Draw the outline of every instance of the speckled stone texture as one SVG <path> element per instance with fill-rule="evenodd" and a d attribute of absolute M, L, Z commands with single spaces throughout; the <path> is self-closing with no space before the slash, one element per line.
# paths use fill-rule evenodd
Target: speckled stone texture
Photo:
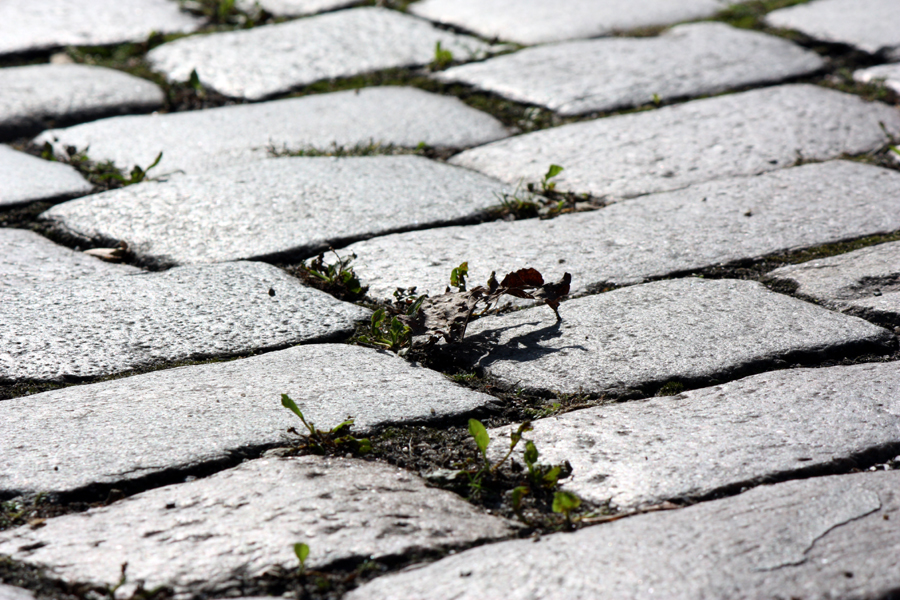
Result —
<path fill-rule="evenodd" d="M 669 500 L 706 497 L 717 492 L 751 487 L 777 478 L 854 463 L 854 458 L 868 451 L 900 446 L 900 362 L 770 372 L 718 386 L 685 392 L 679 395 L 589 408 L 535 421 L 526 438 L 534 440 L 543 463 L 556 464 L 568 460 L 573 468 L 572 476 L 562 482 L 563 488 L 595 503 L 610 501 L 620 509 L 632 509 Z M 509 427 L 490 432 L 493 439 L 509 438 Z M 495 455 L 503 448 L 498 443 Z"/>
<path fill-rule="evenodd" d="M 452 98 L 404 87 L 376 87 L 254 104 L 160 115 L 117 117 L 65 129 L 48 131 L 37 138 L 36 143 L 52 142 L 57 153 L 64 152 L 65 147 L 89 148 L 90 157 L 96 161 L 110 160 L 127 171 L 134 165 L 149 166 L 162 151 L 161 163 L 152 171 L 154 175 L 188 173 L 244 164 L 249 161 L 268 158 L 271 150 L 331 149 L 333 145 L 348 148 L 372 143 L 415 148 L 420 143 L 436 147 L 469 147 L 506 137 L 508 133 L 499 121 Z"/>
<path fill-rule="evenodd" d="M 854 79 L 863 83 L 874 83 L 881 82 L 896 93 L 900 95 L 900 63 L 894 63 L 890 64 L 880 65 L 855 71 L 853 75 Z"/>
<path fill-rule="evenodd" d="M 900 59 L 900 30 L 897 26 L 900 21 L 900 4 L 893 0 L 815 0 L 815 1 L 774 11 L 765 16 L 765 22 L 772 27 L 797 30 L 810 37 L 832 43 L 846 44 L 872 54 L 883 53 L 893 60 Z"/>
<path fill-rule="evenodd" d="M 69 64 L 61 65 L 46 64 L 0 69 L 0 135 L 0 139 L 9 139 L 34 134 L 45 128 L 61 123 L 74 123 L 112 114 L 124 114 L 132 112 L 148 112 L 162 106 L 164 99 L 163 91 L 153 83 L 116 70 L 86 65 Z"/>
<path fill-rule="evenodd" d="M 0 290 L 43 282 L 60 281 L 88 276 L 108 274 L 112 275 L 141 272 L 137 268 L 125 265 L 109 263 L 56 244 L 32 231 L 9 228 L 0 228 Z"/>
<path fill-rule="evenodd" d="M 422 20 L 394 11 L 377 7 L 362 7 L 289 22 L 250 29 L 185 38 L 154 48 L 147 56 L 151 66 L 172 81 L 187 81 L 194 69 L 203 85 L 228 96 L 258 100 L 321 80 L 355 75 L 384 69 L 428 64 L 433 60 L 437 42 L 460 60 L 482 57 L 490 47 L 475 38 L 453 34 L 436 28 Z"/>
<path fill-rule="evenodd" d="M 416 286 L 422 292 L 443 293 L 450 271 L 465 258 L 472 282 L 486 282 L 492 270 L 500 274 L 526 267 L 536 267 L 548 280 L 557 279 L 565 270 L 573 274 L 572 293 L 581 293 L 591 288 L 639 283 L 647 279 L 808 247 L 900 229 L 900 173 L 846 160 L 785 169 L 753 177 L 732 178 L 621 202 L 596 211 L 542 220 L 501 221 L 390 235 L 354 244 L 346 250 L 357 254 L 356 269 L 373 297 L 390 298 L 396 287 Z"/>
<path fill-rule="evenodd" d="M 375 156 L 342 158 L 314 157 L 279 158 L 199 175 L 176 178 L 169 182 L 140 184 L 66 203 L 42 214 L 60 230 L 77 238 L 124 240 L 141 261 L 156 264 L 190 264 L 276 256 L 307 257 L 335 245 L 405 229 L 431 227 L 471 218 L 496 205 L 504 185 L 483 175 L 416 156 Z"/>
<path fill-rule="evenodd" d="M 358 3 L 358 0 L 238 0 L 235 4 L 240 9 L 247 11 L 253 11 L 259 8 L 275 16 L 286 17 L 298 17 L 346 7 Z"/>
<path fill-rule="evenodd" d="M 631 0 L 625 3 L 614 0 L 564 0 L 550 4 L 541 0 L 422 0 L 409 6 L 409 12 L 430 20 L 463 28 L 488 39 L 497 38 L 529 45 L 572 39 L 595 37 L 619 31 L 663 25 L 711 16 L 726 7 L 727 3 L 716 0 Z"/>
<path fill-rule="evenodd" d="M 241 577 L 257 577 L 277 566 L 289 571 L 299 566 L 292 545 L 302 541 L 311 546 L 306 568 L 319 569 L 343 560 L 381 559 L 415 551 L 440 549 L 509 535 L 513 531 L 505 521 L 483 514 L 454 493 L 426 487 L 423 481 L 405 471 L 384 464 L 348 459 L 309 457 L 260 459 L 197 481 L 164 487 L 130 497 L 111 506 L 49 520 L 46 526 L 36 530 L 26 526 L 0 534 L 0 552 L 31 564 L 45 565 L 53 575 L 68 581 L 87 581 L 107 586 L 119 582 L 121 563 L 127 561 L 129 580 L 143 580 L 147 589 L 166 584 L 180 591 L 219 591 L 240 585 Z"/>
<path fill-rule="evenodd" d="M 370 311 L 341 301 L 308 287 L 274 266 L 247 262 L 171 269 L 167 272 L 82 278 L 61 283 L 49 282 L 5 290 L 0 312 L 0 381 L 35 380 L 44 381 L 96 377 L 179 360 L 232 355 L 351 334 L 357 321 L 365 319 Z"/>
<path fill-rule="evenodd" d="M 900 327 L 900 242 L 892 242 L 865 248 L 848 253 L 781 268 L 771 272 L 767 275 L 776 280 L 797 285 L 796 293 L 830 307 L 876 322 Z"/>
<path fill-rule="evenodd" d="M 566 168 L 556 179 L 557 190 L 584 193 L 611 200 L 676 189 L 708 180 L 766 172 L 793 165 L 799 157 L 818 161 L 880 148 L 888 140 L 879 123 L 894 135 L 900 135 L 900 111 L 880 103 L 869 103 L 851 95 L 807 84 L 774 87 L 690 102 L 651 111 L 581 122 L 527 134 L 467 151 L 452 158 L 451 163 L 480 171 L 512 184 L 521 180 L 538 183 L 552 163 Z"/>
<path fill-rule="evenodd" d="M 47 492 L 70 492 L 97 485 L 126 486 L 145 478 L 219 464 L 275 444 L 286 444 L 299 439 L 286 431 L 290 427 L 304 428 L 298 418 L 281 405 L 281 394 L 287 393 L 310 421 L 327 430 L 350 417 L 355 419 L 353 432 L 364 432 L 385 424 L 414 423 L 455 417 L 492 404 L 494 397 L 459 386 L 435 371 L 412 365 L 390 353 L 356 346 L 329 344 L 311 344 L 233 361 L 168 369 L 100 383 L 70 387 L 0 402 L 0 497 Z"/>
<path fill-rule="evenodd" d="M 0 202 L 0 208 L 6 208 L 38 201 L 56 201 L 88 194 L 93 187 L 73 168 L 67 165 L 43 160 L 15 150 L 8 146 L 0 145 Z"/>
<path fill-rule="evenodd" d="M 119 44 L 125 42 L 140 42 L 146 40 L 151 33 L 184 33 L 194 31 L 202 24 L 201 20 L 179 10 L 178 4 L 170 0 L 92 0 L 80 3 L 69 0 L 33 0 L 24 2 L 14 0 L 0 3 L 0 55 L 45 50 L 69 45 L 82 46 Z"/>
<path fill-rule="evenodd" d="M 766 290 L 760 283 L 743 280 L 710 280 L 688 278 L 660 281 L 564 302 L 560 307 L 562 322 L 558 323 L 549 307 L 541 306 L 504 315 L 480 319 L 469 325 L 467 336 L 468 362 L 504 383 L 535 392 L 586 393 L 613 397 L 634 395 L 636 390 L 650 391 L 667 382 L 675 380 L 694 385 L 714 380 L 722 381 L 773 365 L 773 361 L 865 348 L 886 350 L 894 335 L 860 319 L 840 314 Z"/>
<path fill-rule="evenodd" d="M 35 600 L 35 596 L 31 591 L 21 588 L 15 587 L 10 585 L 0 584 L 0 600 Z"/>
<path fill-rule="evenodd" d="M 578 531 L 484 546 L 442 560 L 417 570 L 382 577 L 346 595 L 347 600 L 375 600 L 403 598 L 409 600 L 480 600 L 487 598 L 561 600 L 584 600 L 600 598 L 639 599 L 659 596 L 674 600 L 718 598 L 888 598 L 900 585 L 900 573 L 895 567 L 900 548 L 900 494 L 900 471 L 806 479 L 757 488 L 740 495 L 673 511 L 650 513 Z"/>
<path fill-rule="evenodd" d="M 614 38 L 571 42 L 532 48 L 480 62 L 456 67 L 437 73 L 433 76 L 443 81 L 466 83 L 516 101 L 543 106 L 563 115 L 574 115 L 595 111 L 605 111 L 649 103 L 657 99 L 665 100 L 714 93 L 746 85 L 778 81 L 816 71 L 824 66 L 823 60 L 816 54 L 782 39 L 757 32 L 732 28 L 722 23 L 707 22 L 677 26 L 655 38 Z"/>

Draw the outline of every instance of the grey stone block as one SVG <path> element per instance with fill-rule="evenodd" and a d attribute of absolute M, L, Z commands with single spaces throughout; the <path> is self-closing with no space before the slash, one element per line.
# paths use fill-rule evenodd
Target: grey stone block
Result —
<path fill-rule="evenodd" d="M 643 280 L 847 239 L 900 230 L 900 176 L 896 172 L 854 162 L 838 161 L 788 168 L 758 176 L 727 179 L 613 204 L 597 211 L 562 216 L 549 220 L 502 221 L 391 235 L 354 244 L 346 250 L 358 254 L 356 268 L 373 297 L 390 298 L 396 286 L 417 286 L 420 292 L 443 293 L 452 269 L 467 260 L 472 282 L 486 282 L 492 270 L 502 274 L 525 267 L 535 267 L 548 279 L 557 279 L 565 270 L 573 274 L 572 293 L 581 293 L 592 288 L 639 283 Z"/>
<path fill-rule="evenodd" d="M 466 29 L 486 38 L 498 38 L 524 44 L 535 44 L 606 35 L 619 31 L 663 25 L 710 16 L 726 7 L 726 3 L 715 0 L 682 0 L 678 2 L 663 0 L 634 0 L 624 3 L 613 0 L 565 0 L 551 4 L 537 0 L 425 0 L 409 5 L 409 11 L 424 18 Z"/>
<path fill-rule="evenodd" d="M 825 305 L 870 320 L 900 327 L 900 242 L 892 242 L 874 246 L 831 257 L 776 269 L 767 275 L 773 279 L 798 284 L 797 293 Z"/>
<path fill-rule="evenodd" d="M 870 346 L 885 345 L 894 338 L 888 331 L 856 318 L 835 313 L 813 305 L 768 291 L 759 283 L 742 280 L 709 280 L 690 278 L 660 281 L 573 300 L 561 305 L 562 323 L 557 323 L 551 309 L 541 306 L 500 316 L 480 319 L 468 326 L 467 343 L 470 363 L 504 383 L 534 392 L 587 393 L 612 396 L 629 395 L 675 380 L 690 384 L 729 379 L 772 365 L 774 361 Z"/>
<path fill-rule="evenodd" d="M 900 19 L 900 4 L 892 0 L 817 0 L 802 5 L 785 8 L 771 12 L 765 18 L 767 24 L 773 27 L 797 30 L 810 37 L 833 43 L 847 44 L 869 53 L 884 53 L 894 59 L 900 59 L 900 30 L 896 27 Z"/>
<path fill-rule="evenodd" d="M 855 80 L 864 83 L 876 83 L 881 82 L 896 93 L 900 95 L 900 63 L 880 65 L 855 71 L 853 75 Z"/>
<path fill-rule="evenodd" d="M 346 595 L 347 600 L 374 600 L 402 598 L 409 600 L 476 600 L 486 598 L 565 600 L 604 598 L 633 599 L 661 596 L 673 600 L 705 598 L 887 598 L 900 586 L 900 573 L 896 568 L 896 557 L 900 551 L 900 494 L 900 472 L 894 471 L 806 479 L 757 488 L 740 495 L 676 510 L 641 515 L 600 526 L 533 539 L 511 541 L 476 548 L 419 569 L 382 577 Z"/>
<path fill-rule="evenodd" d="M 10 139 L 35 133 L 58 122 L 73 123 L 117 113 L 148 112 L 161 106 L 165 99 L 161 89 L 153 83 L 116 70 L 86 65 L 68 64 L 62 65 L 44 64 L 1 69 L 0 75 L 0 139 Z"/>
<path fill-rule="evenodd" d="M 882 146 L 887 140 L 880 122 L 894 135 L 900 135 L 900 111 L 879 103 L 869 103 L 851 95 L 807 84 L 774 87 L 690 102 L 651 111 L 581 122 L 527 134 L 463 152 L 450 160 L 454 164 L 478 170 L 509 183 L 539 182 L 552 162 L 567 169 L 556 178 L 557 190 L 584 193 L 610 200 L 675 189 L 718 178 L 756 174 L 790 166 L 800 158 L 817 161 L 865 152 Z"/>
<path fill-rule="evenodd" d="M 378 7 L 362 7 L 284 23 L 244 30 L 184 38 L 155 48 L 147 56 L 151 66 L 172 81 L 187 81 L 194 69 L 203 85 L 228 96 L 258 100 L 321 80 L 346 77 L 389 68 L 408 67 L 427 64 L 433 60 L 437 42 L 460 60 L 482 57 L 490 47 L 477 39 L 440 30 L 423 21 L 401 13 Z"/>
<path fill-rule="evenodd" d="M 843 462 L 850 465 L 863 452 L 900 446 L 900 362 L 770 372 L 723 385 L 685 392 L 676 396 L 595 407 L 533 422 L 534 430 L 525 436 L 535 442 L 544 463 L 557 464 L 569 460 L 574 470 L 571 477 L 562 481 L 563 488 L 598 504 L 608 500 L 622 510 L 678 499 L 706 497 L 714 493 L 746 487 L 807 471 L 825 470 Z M 508 439 L 509 427 L 490 432 L 493 439 Z"/>
<path fill-rule="evenodd" d="M 352 333 L 355 322 L 365 318 L 369 311 L 307 287 L 279 269 L 262 263 L 228 263 L 198 267 L 179 267 L 166 272 L 82 278 L 68 281 L 37 284 L 5 290 L 0 312 L 0 381 L 41 380 L 96 377 L 177 360 L 231 355 L 285 346 Z"/>
<path fill-rule="evenodd" d="M 137 268 L 125 265 L 104 262 L 99 259 L 58 245 L 31 231 L 9 228 L 0 228 L 0 290 L 24 286 L 40 282 L 54 282 L 94 275 L 134 273 L 141 272 Z"/>
<path fill-rule="evenodd" d="M 261 9 L 275 16 L 286 17 L 299 17 L 342 8 L 358 3 L 358 0 L 238 0 L 235 5 L 246 12 Z"/>
<path fill-rule="evenodd" d="M 721 92 L 732 88 L 795 77 L 821 69 L 825 64 L 818 55 L 782 39 L 757 32 L 732 28 L 722 23 L 707 22 L 677 26 L 655 38 L 614 38 L 571 42 L 532 48 L 480 62 L 456 67 L 434 74 L 441 81 L 461 82 L 498 94 L 516 101 L 540 105 L 564 115 L 574 115 L 594 111 L 604 111 L 650 103 L 657 97 L 663 100 Z"/>
<path fill-rule="evenodd" d="M 414 551 L 432 550 L 507 536 L 513 531 L 503 520 L 481 513 L 456 494 L 426 487 L 422 480 L 396 467 L 357 460 L 309 456 L 296 458 L 254 460 L 204 479 L 152 490 L 103 508 L 56 518 L 35 531 L 28 526 L 0 534 L 0 552 L 27 563 L 46 566 L 51 574 L 69 581 L 83 581 L 106 585 L 118 583 L 120 564 L 127 561 L 130 581 L 143 580 L 147 589 L 166 584 L 178 592 L 221 590 L 239 586 L 241 579 L 258 577 L 277 566 L 289 571 L 299 567 L 292 545 L 303 541 L 311 547 L 306 568 L 320 569 L 339 561 L 382 559 Z"/>
<path fill-rule="evenodd" d="M 71 387 L 0 402 L 0 433 L 4 442 L 0 450 L 0 497 L 47 492 L 70 492 L 96 485 L 120 485 L 169 472 L 182 472 L 232 458 L 235 453 L 297 440 L 286 432 L 288 427 L 304 428 L 296 416 L 281 406 L 280 394 L 289 394 L 306 417 L 319 427 L 327 430 L 350 417 L 355 418 L 354 431 L 365 432 L 382 425 L 419 422 L 458 416 L 494 402 L 493 397 L 461 387 L 432 370 L 414 366 L 392 354 L 355 346 L 317 343 L 234 361 L 167 369 L 111 381 Z"/>
<path fill-rule="evenodd" d="M 144 183 L 65 203 L 42 214 L 61 230 L 81 238 L 125 240 L 131 250 L 143 261 L 162 265 L 216 262 L 281 255 L 308 256 L 332 246 L 404 229 L 435 226 L 473 217 L 497 203 L 504 184 L 473 172 L 415 156 L 376 156 L 343 158 L 303 157 L 274 159 L 194 176 L 179 177 L 164 183 Z"/>
<path fill-rule="evenodd" d="M 67 165 L 43 160 L 14 150 L 8 146 L 0 145 L 0 181 L 4 182 L 0 190 L 0 208 L 6 208 L 38 201 L 54 201 L 84 195 L 90 192 L 93 188 L 75 169 Z"/>
<path fill-rule="evenodd" d="M 167 33 L 184 33 L 194 31 L 202 24 L 201 20 L 179 10 L 178 4 L 170 0 L 94 0 L 84 3 L 74 3 L 69 0 L 42 0 L 38 2 L 4 2 L 0 8 L 0 55 L 5 54 L 38 51 L 69 45 L 106 45 L 145 41 L 152 32 Z"/>
<path fill-rule="evenodd" d="M 410 147 L 423 143 L 429 146 L 463 148 L 507 137 L 508 133 L 499 121 L 452 98 L 404 87 L 376 87 L 268 102 L 162 115 L 116 117 L 65 129 L 48 131 L 37 138 L 36 143 L 51 142 L 59 154 L 67 145 L 89 150 L 90 157 L 97 161 L 109 160 L 127 171 L 135 165 L 147 167 L 161 151 L 164 155 L 153 174 L 192 173 L 235 165 L 269 157 L 269 150 L 317 148 L 327 150 L 333 145 L 348 147 L 373 143 Z"/>
<path fill-rule="evenodd" d="M 28 590 L 4 584 L 0 584 L 0 600 L 35 600 L 35 596 L 34 593 Z"/>

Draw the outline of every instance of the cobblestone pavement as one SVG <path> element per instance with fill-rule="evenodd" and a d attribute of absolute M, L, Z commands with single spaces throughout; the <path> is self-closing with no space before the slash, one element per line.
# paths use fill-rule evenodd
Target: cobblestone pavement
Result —
<path fill-rule="evenodd" d="M 809 598 L 886 600 L 900 597 L 900 7 L 898 0 L 557 0 L 100 0 L 0 2 L 0 600 L 435 599 Z"/>

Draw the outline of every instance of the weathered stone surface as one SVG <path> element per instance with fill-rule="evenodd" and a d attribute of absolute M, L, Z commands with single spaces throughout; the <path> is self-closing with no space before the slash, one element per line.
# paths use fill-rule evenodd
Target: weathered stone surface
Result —
<path fill-rule="evenodd" d="M 474 216 L 492 206 L 496 206 L 503 184 L 477 173 L 415 156 L 378 156 L 345 158 L 303 157 L 274 159 L 159 183 L 153 182 L 131 186 L 60 205 L 42 214 L 64 232 L 81 238 L 124 240 L 139 259 L 156 264 L 185 264 L 215 262 L 280 255 L 308 256 L 334 245 L 399 230 L 445 224 Z"/>
<path fill-rule="evenodd" d="M 140 272 L 137 268 L 129 266 L 104 262 L 94 257 L 77 252 L 56 244 L 32 231 L 9 228 L 0 228 L 0 290 L 41 282 L 60 281 L 93 275 L 135 273 Z"/>
<path fill-rule="evenodd" d="M 0 6 L 0 54 L 16 53 L 42 50 L 69 45 L 103 45 L 145 40 L 152 32 L 173 33 L 194 31 L 202 24 L 201 20 L 179 10 L 178 4 L 169 0 L 93 0 L 83 3 L 74 3 L 68 0 L 39 0 L 30 2 L 3 2 Z"/>
<path fill-rule="evenodd" d="M 0 139 L 10 139 L 35 133 L 58 122 L 74 123 L 116 113 L 148 112 L 161 106 L 165 99 L 161 89 L 153 83 L 116 70 L 87 65 L 67 64 L 63 65 L 43 64 L 0 69 Z"/>
<path fill-rule="evenodd" d="M 0 145 L 0 181 L 4 182 L 0 190 L 0 209 L 42 200 L 58 200 L 88 194 L 93 187 L 74 169 L 67 165 L 42 160 L 33 156 L 14 150 L 8 146 Z"/>
<path fill-rule="evenodd" d="M 242 10 L 252 11 L 258 8 L 276 16 L 287 17 L 298 17 L 346 7 L 355 4 L 358 0 L 238 0 L 235 5 Z"/>
<path fill-rule="evenodd" d="M 900 362 L 809 369 L 795 369 L 761 374 L 723 385 L 686 392 L 679 395 L 584 409 L 533 422 L 534 430 L 527 435 L 541 451 L 541 461 L 553 465 L 568 460 L 574 469 L 571 477 L 563 481 L 563 488 L 597 503 L 609 500 L 622 510 L 676 499 L 706 496 L 717 491 L 747 487 L 798 471 L 825 468 L 844 460 L 851 465 L 853 457 L 870 450 L 900 445 Z M 491 432 L 491 438 L 508 438 L 508 427 Z"/>
<path fill-rule="evenodd" d="M 646 279 L 879 233 L 900 230 L 900 176 L 896 172 L 854 162 L 836 161 L 801 166 L 756 176 L 722 180 L 618 203 L 594 212 L 565 215 L 548 221 L 526 220 L 444 228 L 386 236 L 354 244 L 346 250 L 357 254 L 356 269 L 374 297 L 390 298 L 396 287 L 417 286 L 420 292 L 442 293 L 451 270 L 464 260 L 468 262 L 472 282 L 486 282 L 492 270 L 502 274 L 528 266 L 536 268 L 548 279 L 557 279 L 564 270 L 573 274 L 572 291 L 577 294 L 593 287 L 639 283 Z"/>
<path fill-rule="evenodd" d="M 52 142 L 57 152 L 63 152 L 65 147 L 89 148 L 90 157 L 97 161 L 109 160 L 129 171 L 133 165 L 149 166 L 162 150 L 163 156 L 153 175 L 178 172 L 191 173 L 240 164 L 270 156 L 269 150 L 318 148 L 327 150 L 333 145 L 348 147 L 375 143 L 414 147 L 421 143 L 437 147 L 467 147 L 506 137 L 508 133 L 495 118 L 467 106 L 457 99 L 428 93 L 418 89 L 402 87 L 376 87 L 262 103 L 160 115 L 116 117 L 65 129 L 48 131 L 37 138 L 36 143 Z"/>
<path fill-rule="evenodd" d="M 35 596 L 31 591 L 8 585 L 0 584 L 0 600 L 34 600 Z"/>
<path fill-rule="evenodd" d="M 892 242 L 861 249 L 849 253 L 789 266 L 772 271 L 769 276 L 777 280 L 798 284 L 797 293 L 833 308 L 873 321 L 900 326 L 900 242 Z"/>
<path fill-rule="evenodd" d="M 318 569 L 342 560 L 392 557 L 416 550 L 431 550 L 509 535 L 513 529 L 502 520 L 479 512 L 456 494 L 426 487 L 422 480 L 396 467 L 365 461 L 308 456 L 295 458 L 256 460 L 201 480 L 156 489 L 126 499 L 111 506 L 53 519 L 40 529 L 21 528 L 0 534 L 0 552 L 33 564 L 47 565 L 51 574 L 68 580 L 112 584 L 118 582 L 121 563 L 127 561 L 129 580 L 143 580 L 148 588 L 166 584 L 181 590 L 219 590 L 239 584 L 241 577 L 258 577 L 272 567 L 297 568 L 293 545 L 305 541 L 310 547 L 306 568 Z"/>
<path fill-rule="evenodd" d="M 615 200 L 660 191 L 677 189 L 712 179 L 760 173 L 793 165 L 798 158 L 821 160 L 868 151 L 883 145 L 887 141 L 881 123 L 894 135 L 900 135 L 900 111 L 879 103 L 868 103 L 855 96 L 807 84 L 781 86 L 695 101 L 650 111 L 576 123 L 519 136 L 463 152 L 451 159 L 451 163 L 478 170 L 512 184 L 521 180 L 538 183 L 552 163 L 566 168 L 556 179 L 558 189 Z"/>
<path fill-rule="evenodd" d="M 385 424 L 418 422 L 461 415 L 491 403 L 493 398 L 452 383 L 436 371 L 414 366 L 390 353 L 354 346 L 315 343 L 234 361 L 168 369 L 116 380 L 62 389 L 0 402 L 0 497 L 41 492 L 69 492 L 93 485 L 119 485 L 167 471 L 189 472 L 192 468 L 229 459 L 235 452 L 262 448 L 296 438 L 285 433 L 288 427 L 303 428 L 296 416 L 281 406 L 280 394 L 289 394 L 310 421 L 327 430 L 350 417 L 355 418 L 354 431 L 364 431 Z"/>
<path fill-rule="evenodd" d="M 563 115 L 610 110 L 653 102 L 655 96 L 663 100 L 714 93 L 745 85 L 783 80 L 821 69 L 825 63 L 818 55 L 782 39 L 757 32 L 736 29 L 721 23 L 706 22 L 678 26 L 655 38 L 613 38 L 571 42 L 527 49 L 481 62 L 456 67 L 434 74 L 439 80 L 463 82 L 517 101 L 544 106 Z"/>
<path fill-rule="evenodd" d="M 863 83 L 869 83 L 882 82 L 887 87 L 900 94 L 900 63 L 894 63 L 890 64 L 880 65 L 864 69 L 858 70 L 854 72 L 854 79 Z"/>
<path fill-rule="evenodd" d="M 896 557 L 900 551 L 900 530 L 895 522 L 900 516 L 900 472 L 892 471 L 806 479 L 757 488 L 740 495 L 672 511 L 645 514 L 570 534 L 561 533 L 535 540 L 516 540 L 472 549 L 420 569 L 382 577 L 346 595 L 347 600 L 420 599 L 476 600 L 486 598 L 566 600 L 597 598 L 638 599 L 658 596 L 675 600 L 705 598 L 886 598 L 900 586 Z"/>
<path fill-rule="evenodd" d="M 773 11 L 765 17 L 767 23 L 773 27 L 797 30 L 810 37 L 834 43 L 848 44 L 866 52 L 874 54 L 882 52 L 895 59 L 900 58 L 900 30 L 896 27 L 900 19 L 900 4 L 893 0 L 817 0 L 806 4 Z"/>
<path fill-rule="evenodd" d="M 436 28 L 423 21 L 401 13 L 378 7 L 362 7 L 284 23 L 251 29 L 184 38 L 156 48 L 146 55 L 151 65 L 172 81 L 187 81 L 194 69 L 203 85 L 228 96 L 257 100 L 320 80 L 345 77 L 378 70 L 427 64 L 433 60 L 437 42 L 459 59 L 476 58 L 485 54 L 490 47 L 475 38 L 453 34 Z"/>
<path fill-rule="evenodd" d="M 502 381 L 530 391 L 624 395 L 676 380 L 691 384 L 733 378 L 785 358 L 884 344 L 894 338 L 888 331 L 857 319 L 766 290 L 761 284 L 744 280 L 709 280 L 690 278 L 660 281 L 569 301 L 560 306 L 561 324 L 556 322 L 552 311 L 545 306 L 477 320 L 468 327 L 467 342 L 472 363 Z"/>
<path fill-rule="evenodd" d="M 298 280 L 270 265 L 246 262 L 172 269 L 166 272 L 82 278 L 60 283 L 44 283 L 5 290 L 0 312 L 0 380 L 60 380 L 67 377 L 96 377 L 169 361 L 229 355 L 323 339 L 352 332 L 355 322 L 366 317 L 368 311 L 300 284 Z"/>
<path fill-rule="evenodd" d="M 715 0 L 684 0 L 677 2 L 662 0 L 634 0 L 624 3 L 613 0 L 565 0 L 551 4 L 537 0 L 424 0 L 410 5 L 409 11 L 424 18 L 464 28 L 486 38 L 497 38 L 525 44 L 536 44 L 570 39 L 595 37 L 619 31 L 667 24 L 706 17 L 726 7 L 726 3 Z"/>

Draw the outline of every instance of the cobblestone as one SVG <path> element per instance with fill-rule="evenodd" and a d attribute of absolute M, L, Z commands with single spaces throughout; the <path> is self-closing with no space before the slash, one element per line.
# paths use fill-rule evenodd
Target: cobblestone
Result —
<path fill-rule="evenodd" d="M 383 69 L 424 65 L 432 61 L 437 43 L 461 60 L 480 57 L 489 47 L 476 39 L 439 30 L 418 19 L 379 7 L 363 7 L 254 29 L 186 38 L 157 47 L 148 54 L 150 64 L 172 81 L 187 81 L 194 70 L 203 85 L 228 96 L 258 100 L 321 80 L 351 76 Z"/>
<path fill-rule="evenodd" d="M 414 148 L 421 143 L 435 147 L 468 147 L 507 137 L 507 130 L 493 117 L 469 107 L 458 100 L 404 87 L 377 87 L 246 105 L 161 115 L 117 117 L 60 130 L 47 131 L 36 139 L 37 143 L 51 142 L 59 154 L 67 145 L 88 150 L 94 161 L 111 161 L 127 171 L 134 165 L 149 166 L 160 152 L 164 154 L 153 175 L 191 173 L 238 165 L 269 157 L 272 151 L 318 149 L 327 151 L 336 146 L 349 149 L 370 143 Z"/>
<path fill-rule="evenodd" d="M 41 215 L 67 234 L 81 238 L 126 240 L 131 251 L 143 261 L 166 265 L 216 262 L 281 255 L 310 256 L 333 245 L 403 229 L 436 226 L 475 216 L 498 203 L 497 197 L 505 188 L 499 182 L 467 170 L 413 156 L 380 156 L 344 158 L 284 158 L 257 162 L 200 175 L 175 178 L 169 182 L 132 186 L 60 205 Z"/>
<path fill-rule="evenodd" d="M 537 47 L 436 73 L 436 77 L 443 81 L 460 81 L 520 102 L 541 105 L 563 115 L 568 115 L 625 108 L 663 100 L 714 93 L 749 85 L 777 81 L 806 74 L 822 68 L 825 62 L 814 53 L 778 38 L 757 32 L 735 29 L 721 23 L 697 23 L 677 26 L 655 38 L 614 38 L 571 42 Z"/>
<path fill-rule="evenodd" d="M 548 307 L 538 307 L 475 321 L 468 328 L 469 361 L 501 382 L 528 391 L 619 396 L 677 381 L 691 384 L 729 379 L 791 357 L 822 355 L 854 347 L 886 345 L 894 338 L 888 331 L 852 317 L 833 313 L 817 306 L 770 292 L 758 283 L 741 280 L 710 280 L 690 278 L 650 283 L 569 301 L 559 307 L 562 320 L 559 324 Z"/>
<path fill-rule="evenodd" d="M 43 160 L 12 149 L 8 146 L 0 145 L 0 181 L 4 181 L 0 193 L 0 208 L 7 208 L 39 201 L 55 201 L 84 195 L 90 192 L 93 188 L 75 169 L 67 165 Z"/>
<path fill-rule="evenodd" d="M 900 95 L 900 64 L 886 64 L 859 70 L 853 73 L 854 79 L 863 83 L 874 83 L 881 82 L 896 93 Z"/>
<path fill-rule="evenodd" d="M 0 89 L 4 90 L 0 98 L 0 139 L 10 139 L 34 133 L 60 122 L 77 122 L 117 113 L 148 112 L 162 106 L 165 98 L 162 90 L 152 83 L 115 70 L 85 65 L 56 65 L 50 64 L 0 69 Z"/>
<path fill-rule="evenodd" d="M 576 123 L 519 136 L 463 152 L 451 159 L 452 163 L 486 173 L 508 183 L 527 182 L 539 183 L 551 163 L 566 168 L 555 180 L 557 189 L 614 200 L 655 192 L 678 189 L 704 181 L 733 176 L 756 174 L 790 166 L 800 158 L 819 161 L 880 148 L 887 140 L 881 124 L 893 135 L 900 135 L 900 112 L 888 106 L 865 102 L 854 96 L 805 83 L 758 90 L 695 101 L 652 111 Z"/>

